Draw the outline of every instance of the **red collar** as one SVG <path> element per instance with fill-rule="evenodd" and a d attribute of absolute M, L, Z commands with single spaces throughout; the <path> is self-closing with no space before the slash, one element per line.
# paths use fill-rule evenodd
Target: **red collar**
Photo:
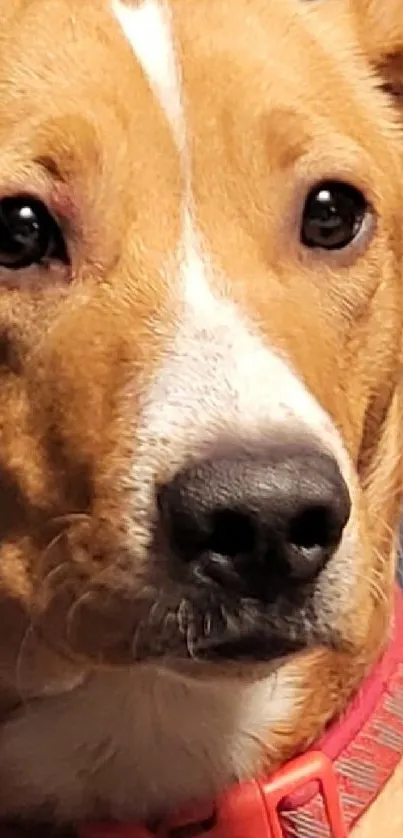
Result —
<path fill-rule="evenodd" d="M 162 823 L 154 833 L 140 825 L 97 825 L 83 828 L 79 838 L 292 838 L 346 838 L 350 830 L 369 807 L 390 777 L 403 755 L 403 591 L 397 590 L 393 638 L 384 656 L 363 685 L 343 717 L 329 729 L 310 751 L 288 763 L 273 775 L 233 786 L 217 800 L 195 807 Z"/>

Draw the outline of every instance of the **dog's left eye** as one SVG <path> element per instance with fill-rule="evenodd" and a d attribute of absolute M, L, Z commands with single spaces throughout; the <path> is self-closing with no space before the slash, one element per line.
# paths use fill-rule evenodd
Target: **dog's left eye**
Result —
<path fill-rule="evenodd" d="M 19 195 L 0 199 L 0 266 L 12 270 L 18 270 L 53 259 L 68 264 L 68 258 L 63 236 L 57 223 L 43 202 L 30 196 Z"/>
<path fill-rule="evenodd" d="M 333 250 L 343 249 L 353 242 L 361 229 L 368 211 L 368 204 L 363 194 L 354 187 L 345 183 L 328 181 L 320 184 L 310 191 L 306 200 L 303 213 L 301 232 L 301 241 L 306 247 Z"/>

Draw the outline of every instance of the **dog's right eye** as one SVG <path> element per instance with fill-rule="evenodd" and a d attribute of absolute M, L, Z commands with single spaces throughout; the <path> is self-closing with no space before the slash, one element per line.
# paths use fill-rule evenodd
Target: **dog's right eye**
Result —
<path fill-rule="evenodd" d="M 0 199 L 0 266 L 12 270 L 18 270 L 36 264 L 42 264 L 55 260 L 68 264 L 69 260 L 63 235 L 57 223 L 45 205 L 41 201 L 26 195 L 19 195 Z"/>
<path fill-rule="evenodd" d="M 354 187 L 343 182 L 329 181 L 318 185 L 311 190 L 306 200 L 303 212 L 301 231 L 301 241 L 308 248 L 321 248 L 325 250 L 340 250 L 352 243 L 359 233 L 369 210 L 367 202 L 363 194 Z"/>

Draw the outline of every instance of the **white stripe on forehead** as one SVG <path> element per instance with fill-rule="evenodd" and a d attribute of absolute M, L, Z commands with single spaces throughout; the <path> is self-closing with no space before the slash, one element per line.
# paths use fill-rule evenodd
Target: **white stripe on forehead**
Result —
<path fill-rule="evenodd" d="M 273 348 L 266 344 L 228 296 L 228 284 L 224 281 L 219 292 L 214 281 L 220 273 L 204 245 L 195 221 L 191 183 L 191 163 L 186 141 L 184 106 L 170 11 L 166 0 L 142 0 L 134 6 L 127 5 L 121 0 L 111 0 L 113 11 L 171 125 L 181 149 L 185 177 L 181 236 L 178 245 L 177 275 L 172 277 L 174 284 L 179 276 L 182 307 L 175 344 L 150 393 L 150 404 L 143 417 L 153 440 L 180 436 L 185 426 L 191 427 L 195 416 L 203 404 L 204 420 L 213 428 L 232 419 L 232 430 L 247 436 L 259 428 L 299 421 L 302 428 L 308 428 L 336 455 L 343 473 L 348 474 L 350 465 L 341 440 L 331 421 L 295 373 Z M 172 264 L 168 259 L 167 281 L 170 281 L 169 271 Z"/>
<path fill-rule="evenodd" d="M 112 0 L 112 10 L 135 54 L 143 70 L 171 125 L 178 147 L 183 151 L 185 144 L 185 124 L 181 92 L 181 80 L 176 55 L 170 12 L 166 3 L 158 0 L 144 0 L 135 6 L 130 6 L 120 0 Z"/>

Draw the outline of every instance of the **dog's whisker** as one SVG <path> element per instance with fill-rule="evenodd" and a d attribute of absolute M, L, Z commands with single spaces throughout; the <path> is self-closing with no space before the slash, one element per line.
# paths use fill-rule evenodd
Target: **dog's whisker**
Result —
<path fill-rule="evenodd" d="M 23 667 L 24 669 L 24 657 L 27 651 L 28 645 L 34 634 L 34 628 L 31 621 L 27 626 L 19 646 L 15 669 L 16 687 L 23 706 L 26 712 L 29 712 L 29 703 L 24 686 Z"/>
<path fill-rule="evenodd" d="M 47 589 L 56 590 L 59 586 L 55 585 L 55 581 L 60 578 L 64 581 L 67 576 L 71 573 L 71 568 L 70 563 L 66 560 L 57 565 L 47 572 L 42 581 L 41 586 L 47 593 Z"/>
<path fill-rule="evenodd" d="M 177 620 L 179 631 L 182 636 L 186 634 L 189 618 L 189 605 L 186 599 L 182 598 L 178 607 L 177 612 Z"/>
<path fill-rule="evenodd" d="M 88 513 L 76 512 L 70 512 L 59 516 L 55 516 L 50 520 L 50 525 L 70 525 L 83 522 L 91 521 L 91 517 Z"/>

